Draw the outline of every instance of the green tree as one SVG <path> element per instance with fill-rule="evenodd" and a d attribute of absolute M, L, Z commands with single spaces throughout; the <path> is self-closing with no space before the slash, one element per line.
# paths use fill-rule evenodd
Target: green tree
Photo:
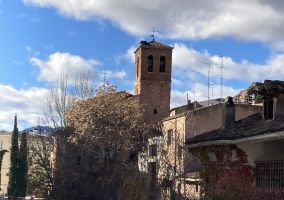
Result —
<path fill-rule="evenodd" d="M 11 148 L 11 156 L 10 161 L 11 163 L 10 168 L 8 189 L 8 193 L 9 199 L 13 199 L 11 198 L 18 196 L 18 186 L 17 188 L 19 174 L 18 173 L 18 166 L 19 168 L 18 161 L 19 148 L 18 145 L 18 134 L 17 119 L 17 115 L 15 115 L 14 122 L 14 127 L 12 135 Z"/>
<path fill-rule="evenodd" d="M 255 98 L 255 102 L 256 104 L 264 102 L 263 101 L 263 96 L 258 94 L 257 94 Z"/>
<path fill-rule="evenodd" d="M 19 174 L 18 181 L 18 194 L 21 198 L 22 197 L 26 196 L 27 188 L 27 175 L 28 169 L 27 152 L 27 133 L 24 132 L 21 137 L 21 140 L 19 154 L 19 161 L 18 176 Z"/>

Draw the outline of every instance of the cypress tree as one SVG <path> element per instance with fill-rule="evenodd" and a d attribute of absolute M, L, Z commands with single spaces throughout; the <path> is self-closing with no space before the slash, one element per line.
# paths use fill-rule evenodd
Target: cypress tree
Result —
<path fill-rule="evenodd" d="M 18 196 L 20 197 L 24 197 L 26 196 L 27 188 L 27 174 L 28 170 L 27 151 L 27 133 L 23 133 L 21 137 L 21 140 L 19 154 L 19 167 L 18 176 L 19 174 L 18 181 L 17 185 L 18 187 Z"/>
<path fill-rule="evenodd" d="M 14 197 L 18 196 L 18 187 L 17 189 L 18 180 L 17 180 L 19 176 L 18 173 L 18 155 L 19 151 L 18 144 L 18 134 L 17 119 L 17 115 L 15 115 L 14 123 L 14 127 L 12 135 L 11 144 L 11 151 L 10 164 L 11 162 L 9 176 L 8 193 L 9 199 L 12 199 Z"/>

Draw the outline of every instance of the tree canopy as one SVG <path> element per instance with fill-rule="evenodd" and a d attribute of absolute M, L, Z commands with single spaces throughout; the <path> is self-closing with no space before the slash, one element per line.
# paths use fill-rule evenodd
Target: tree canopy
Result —
<path fill-rule="evenodd" d="M 144 122 L 142 113 L 143 111 L 140 106 L 137 97 L 125 92 L 116 92 L 113 87 L 107 87 L 105 85 L 97 91 L 96 96 L 83 100 L 78 100 L 72 108 L 65 115 L 66 128 L 60 136 L 62 140 L 58 142 L 57 150 L 60 155 L 57 158 L 57 171 L 60 175 L 57 174 L 57 179 L 60 183 L 56 186 L 59 193 L 64 188 L 65 194 L 60 198 L 77 199 L 75 198 L 94 199 L 145 199 L 147 191 L 145 176 L 141 176 L 138 171 L 137 157 L 138 151 L 142 149 L 146 144 L 148 135 L 151 131 L 151 127 Z M 67 196 L 72 192 L 72 196 Z M 68 182 L 68 188 L 65 186 Z"/>
<path fill-rule="evenodd" d="M 67 125 L 74 128 L 74 134 L 69 138 L 75 141 L 83 141 L 85 145 L 97 146 L 102 148 L 106 148 L 115 152 L 130 150 L 137 150 L 145 144 L 147 135 L 149 134 L 149 127 L 144 122 L 141 108 L 138 103 L 136 97 L 126 92 L 102 92 L 95 96 L 84 101 L 80 101 L 72 108 L 70 110 L 66 116 Z"/>

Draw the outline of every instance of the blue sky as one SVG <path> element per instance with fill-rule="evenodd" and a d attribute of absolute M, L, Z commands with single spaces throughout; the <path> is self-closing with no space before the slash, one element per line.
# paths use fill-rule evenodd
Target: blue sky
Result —
<path fill-rule="evenodd" d="M 283 11 L 284 4 L 277 1 L 252 0 L 248 2 L 243 0 L 237 1 L 229 0 L 225 4 L 220 1 L 211 1 L 177 0 L 174 5 L 171 0 L 110 0 L 106 1 L 94 0 L 66 0 L 62 1 L 54 0 L 0 0 L 0 97 L 0 129 L 11 130 L 14 112 L 18 114 L 20 121 L 20 129 L 36 124 L 46 97 L 47 89 L 55 83 L 62 71 L 68 72 L 70 77 L 74 77 L 83 69 L 91 70 L 95 83 L 101 83 L 105 72 L 108 81 L 118 86 L 118 90 L 126 90 L 132 92 L 134 81 L 133 52 L 140 40 L 151 40 L 152 26 L 156 28 L 156 40 L 174 47 L 173 56 L 172 107 L 185 103 L 187 92 L 191 99 L 202 100 L 207 99 L 207 80 L 208 66 L 202 62 L 211 62 L 211 74 L 210 81 L 213 85 L 214 93 L 209 95 L 214 98 L 220 97 L 220 71 L 221 55 L 223 56 L 224 74 L 224 96 L 237 94 L 240 90 L 246 88 L 254 81 L 262 81 L 266 79 L 283 79 L 284 45 L 284 15 Z"/>

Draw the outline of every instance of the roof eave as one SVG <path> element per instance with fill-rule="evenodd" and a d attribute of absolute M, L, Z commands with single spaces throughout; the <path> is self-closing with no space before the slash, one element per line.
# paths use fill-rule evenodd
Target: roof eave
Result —
<path fill-rule="evenodd" d="M 268 134 L 260 135 L 249 137 L 232 140 L 218 140 L 205 142 L 201 142 L 193 144 L 187 144 L 185 145 L 189 148 L 203 147 L 205 146 L 220 145 L 224 145 L 235 144 L 244 143 L 259 142 L 267 140 L 278 139 L 284 139 L 284 131 L 278 131 L 280 132 L 276 132 Z"/>

